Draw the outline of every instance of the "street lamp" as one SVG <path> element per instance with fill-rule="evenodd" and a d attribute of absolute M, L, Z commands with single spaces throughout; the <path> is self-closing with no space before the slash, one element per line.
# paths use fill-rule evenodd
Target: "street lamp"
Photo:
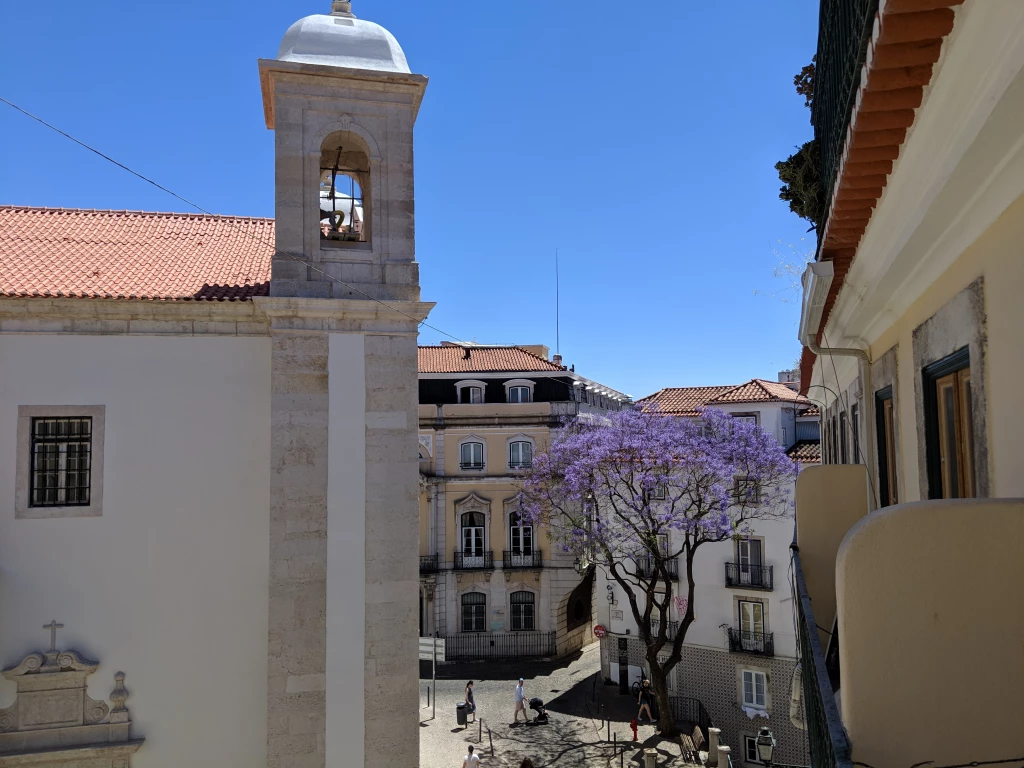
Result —
<path fill-rule="evenodd" d="M 772 762 L 773 754 L 776 743 L 774 736 L 768 726 L 764 726 L 760 728 L 756 741 L 756 747 L 759 760 L 767 766 L 771 766 Z"/>
<path fill-rule="evenodd" d="M 575 571 L 578 575 L 582 575 L 584 569 L 580 558 L 577 556 L 574 561 L 573 566 Z"/>

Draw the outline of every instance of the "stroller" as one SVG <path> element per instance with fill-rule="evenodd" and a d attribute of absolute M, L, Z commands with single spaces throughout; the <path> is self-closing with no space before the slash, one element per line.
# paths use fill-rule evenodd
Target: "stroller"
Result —
<path fill-rule="evenodd" d="M 529 700 L 529 708 L 537 713 L 537 715 L 532 723 L 536 724 L 547 723 L 549 719 L 543 701 L 539 698 L 534 697 Z"/>

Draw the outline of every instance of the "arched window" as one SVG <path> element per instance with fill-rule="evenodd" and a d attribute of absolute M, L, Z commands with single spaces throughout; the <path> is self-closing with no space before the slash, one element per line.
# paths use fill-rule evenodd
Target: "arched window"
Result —
<path fill-rule="evenodd" d="M 535 596 L 532 592 L 524 591 L 512 592 L 510 598 L 511 620 L 511 631 L 535 631 Z"/>
<path fill-rule="evenodd" d="M 461 444 L 460 449 L 460 470 L 484 470 L 484 446 L 482 442 L 468 441 Z"/>
<path fill-rule="evenodd" d="M 531 442 L 524 440 L 517 440 L 509 443 L 509 469 L 517 469 L 528 468 L 532 466 L 532 458 L 533 446 Z"/>
<path fill-rule="evenodd" d="M 512 512 L 509 517 L 509 538 L 512 567 L 525 567 L 533 565 L 534 544 L 533 539 L 533 526 L 523 521 L 521 515 L 517 512 Z"/>
<path fill-rule="evenodd" d="M 471 511 L 462 514 L 460 522 L 461 531 L 463 568 L 483 568 L 485 564 L 484 537 L 485 516 L 482 512 Z"/>
<path fill-rule="evenodd" d="M 462 595 L 462 632 L 486 632 L 486 595 L 478 592 L 469 592 Z"/>
<path fill-rule="evenodd" d="M 368 187 L 370 171 L 368 155 L 357 139 L 350 134 L 341 132 L 329 135 L 321 145 L 319 185 L 320 231 L 321 241 L 337 244 L 370 242 L 369 207 L 363 191 Z"/>

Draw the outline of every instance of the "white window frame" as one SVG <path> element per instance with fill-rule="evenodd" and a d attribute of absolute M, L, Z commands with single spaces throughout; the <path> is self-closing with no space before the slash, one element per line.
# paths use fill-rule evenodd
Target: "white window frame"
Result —
<path fill-rule="evenodd" d="M 734 419 L 741 422 L 751 422 L 757 427 L 760 423 L 760 416 L 759 412 L 738 412 L 734 414 L 730 413 L 729 415 Z"/>
<path fill-rule="evenodd" d="M 527 468 L 532 465 L 532 461 L 536 453 L 536 444 L 534 439 L 524 434 L 518 434 L 507 439 L 506 444 L 506 453 L 509 469 L 516 469 Z M 530 452 L 531 464 L 520 467 L 513 467 L 512 452 L 512 445 L 516 443 L 521 443 L 524 442 L 529 443 L 531 447 Z"/>
<path fill-rule="evenodd" d="M 475 435 L 470 435 L 459 440 L 458 447 L 459 472 L 482 472 L 486 471 L 487 465 L 487 441 L 482 437 Z M 478 443 L 482 445 L 481 451 L 482 459 L 482 463 L 480 467 L 467 468 L 463 466 L 463 445 L 469 443 Z"/>
<path fill-rule="evenodd" d="M 15 519 L 43 519 L 102 516 L 103 497 L 104 452 L 105 432 L 105 406 L 18 406 L 16 445 Z M 86 505 L 62 506 L 31 506 L 32 422 L 34 418 L 91 418 L 90 479 L 90 503 Z"/>
<path fill-rule="evenodd" d="M 743 748 L 743 762 L 748 764 L 763 765 L 757 756 L 756 737 L 744 733 L 741 737 Z M 752 747 L 754 758 L 750 757 Z"/>
<path fill-rule="evenodd" d="M 766 673 L 759 670 L 745 668 L 740 671 L 741 705 L 747 707 L 751 707 L 763 710 L 768 712 L 768 682 Z M 757 680 L 759 676 L 762 680 L 762 695 L 763 701 L 757 704 Z M 747 696 L 747 675 L 751 675 L 751 690 L 753 701 L 748 701 Z"/>
<path fill-rule="evenodd" d="M 527 379 L 513 379 L 504 382 L 505 394 L 506 403 L 510 403 L 510 392 L 513 387 L 526 387 L 529 391 L 529 402 L 534 402 L 534 394 L 535 382 Z"/>
<path fill-rule="evenodd" d="M 457 390 L 459 404 L 473 404 L 468 398 L 471 396 L 463 391 L 469 388 L 476 387 L 480 389 L 481 393 L 481 400 L 478 404 L 482 404 L 486 402 L 486 383 L 479 380 L 464 380 L 455 383 Z"/>

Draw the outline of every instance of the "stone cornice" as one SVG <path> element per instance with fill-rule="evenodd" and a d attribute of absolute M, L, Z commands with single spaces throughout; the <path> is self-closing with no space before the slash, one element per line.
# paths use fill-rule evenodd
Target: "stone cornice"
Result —
<path fill-rule="evenodd" d="M 178 302 L 110 299 L 56 298 L 2 298 L 0 302 L 0 334 L 161 335 L 212 335 L 253 336 L 268 335 L 269 329 L 266 315 L 251 301 L 182 301 Z"/>
<path fill-rule="evenodd" d="M 257 297 L 254 301 L 256 305 L 269 319 L 271 329 L 276 332 L 286 331 L 307 332 L 312 331 L 381 333 L 391 335 L 416 335 L 419 323 L 424 321 L 435 304 L 430 302 L 389 301 L 385 303 L 369 300 L 304 298 L 298 297 Z"/>

